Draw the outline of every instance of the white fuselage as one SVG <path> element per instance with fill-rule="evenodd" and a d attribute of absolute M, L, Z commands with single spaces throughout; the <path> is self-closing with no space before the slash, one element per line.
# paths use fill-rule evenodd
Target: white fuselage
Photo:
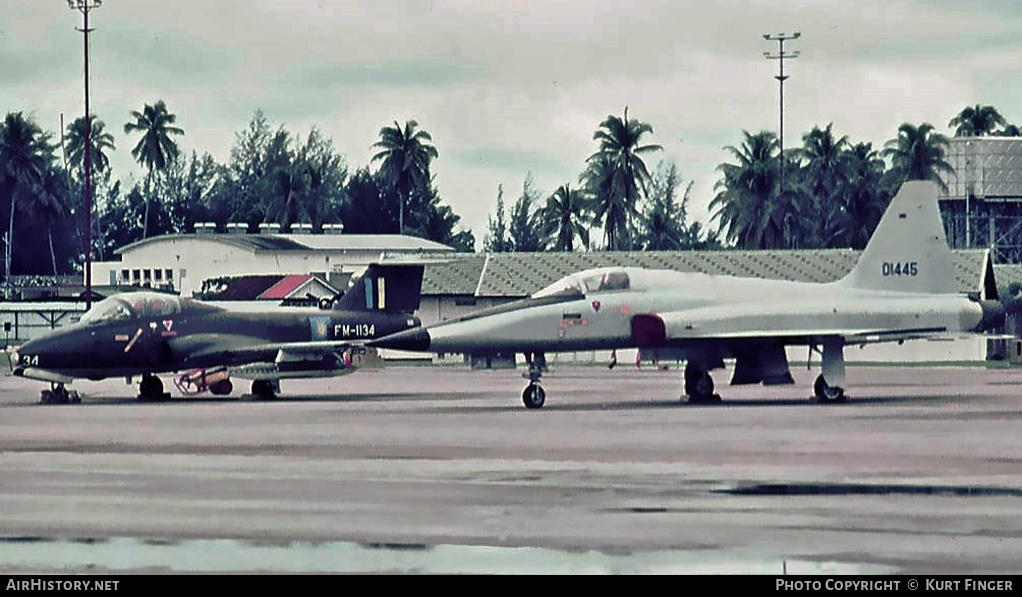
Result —
<path fill-rule="evenodd" d="M 728 337 L 773 336 L 791 344 L 809 343 L 805 338 L 833 335 L 860 337 L 865 342 L 902 339 L 924 330 L 929 333 L 973 331 L 984 318 L 980 305 L 964 296 L 955 294 L 927 294 L 855 289 L 838 283 L 816 284 L 628 268 L 633 284 L 628 290 L 587 292 L 585 296 L 552 303 L 523 301 L 518 309 L 469 317 L 429 328 L 431 352 L 480 352 L 567 351 L 635 347 L 631 319 L 638 314 L 659 314 L 672 342 Z"/>

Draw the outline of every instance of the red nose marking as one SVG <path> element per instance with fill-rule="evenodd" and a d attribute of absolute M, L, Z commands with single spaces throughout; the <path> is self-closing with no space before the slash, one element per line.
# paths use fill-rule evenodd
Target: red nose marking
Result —
<path fill-rule="evenodd" d="M 601 306 L 601 302 L 598 300 L 594 300 L 592 303 L 593 310 L 598 312 Z"/>

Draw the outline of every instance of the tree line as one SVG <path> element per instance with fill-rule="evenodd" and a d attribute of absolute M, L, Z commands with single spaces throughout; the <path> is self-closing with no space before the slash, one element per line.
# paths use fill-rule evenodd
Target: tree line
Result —
<path fill-rule="evenodd" d="M 238 133 L 226 164 L 207 153 L 184 155 L 177 141 L 186 134 L 162 99 L 131 113 L 122 131 L 133 140 L 131 155 L 147 171 L 144 179 L 127 186 L 112 176 L 109 154 L 116 149 L 115 139 L 101 119 L 78 117 L 57 138 L 21 112 L 8 112 L 0 126 L 0 215 L 4 218 L 5 273 L 55 275 L 82 270 L 84 215 L 81 207 L 86 137 L 89 141 L 95 202 L 94 258 L 109 261 L 119 247 L 151 236 L 191 232 L 197 222 L 213 222 L 223 232 L 228 222 L 244 222 L 252 233 L 265 222 L 276 222 L 285 233 L 298 223 L 307 223 L 318 234 L 325 224 L 341 223 L 346 233 L 406 233 L 471 251 L 476 243 L 471 231 L 460 228 L 460 217 L 442 201 L 430 167 L 439 154 L 430 134 L 413 120 L 381 127 L 369 164 L 352 169 L 317 127 L 302 135 L 271 124 L 261 111 Z M 690 182 L 684 185 L 678 165 L 661 159 L 651 171 L 646 161 L 663 149 L 646 141 L 653 133 L 652 125 L 631 117 L 626 107 L 622 116 L 608 115 L 592 135 L 598 149 L 588 157 L 576 183 L 566 182 L 545 196 L 529 174 L 524 177 L 521 192 L 508 208 L 502 185 L 498 186 L 496 210 L 489 219 L 483 246 L 485 251 L 674 250 L 722 247 L 757 248 L 863 247 L 897 187 L 906 179 L 939 179 L 951 169 L 945 158 L 948 139 L 928 123 L 906 124 L 879 150 L 835 133 L 832 125 L 816 127 L 802 136 L 802 146 L 793 149 L 782 152 L 774 132 L 743 133 L 741 144 L 724 148 L 733 160 L 720 164 L 709 225 L 688 221 Z M 967 106 L 948 123 L 956 136 L 983 135 L 1019 136 L 1019 126 L 1007 122 L 993 106 Z"/>
<path fill-rule="evenodd" d="M 949 140 L 930 124 L 903 124 L 883 148 L 875 149 L 870 142 L 852 142 L 847 135 L 838 136 L 831 125 L 814 128 L 802 136 L 802 146 L 782 152 L 776 133 L 743 131 L 741 145 L 724 147 L 733 160 L 718 165 L 720 175 L 710 207 L 712 228 L 688 220 L 687 206 L 691 181 L 679 195 L 682 186 L 677 164 L 661 161 L 651 175 L 644 159 L 663 149 L 658 145 L 644 144 L 643 138 L 654 133 L 651 125 L 629 117 L 626 109 L 622 118 L 609 114 L 592 136 L 599 149 L 588 158 L 575 190 L 565 183 L 543 201 L 527 173 L 521 192 L 507 214 L 502 186 L 498 186 L 497 209 L 490 217 L 483 247 L 488 251 L 573 250 L 579 246 L 612 250 L 688 250 L 728 246 L 745 249 L 864 248 L 894 193 L 905 180 L 934 180 L 943 187 L 942 177 L 953 170 L 945 158 Z M 1007 122 L 993 106 L 977 105 L 967 106 L 947 123 L 956 136 L 1022 136 L 1018 126 Z M 603 231 L 602 239 L 592 237 L 592 230 Z"/>
<path fill-rule="evenodd" d="M 197 222 L 212 222 L 223 232 L 229 223 L 244 222 L 251 233 L 269 221 L 287 233 L 298 223 L 310 224 L 313 233 L 321 233 L 325 224 L 343 224 L 345 233 L 409 234 L 443 243 L 463 251 L 475 250 L 472 232 L 461 228 L 460 217 L 442 201 L 430 167 L 439 154 L 429 135 L 413 120 L 382 127 L 369 165 L 352 170 L 331 143 L 315 126 L 306 135 L 294 134 L 282 125 L 274 127 L 259 110 L 245 129 L 236 133 L 228 162 L 220 163 L 208 153 L 185 155 L 178 142 L 185 132 L 162 99 L 131 113 L 122 130 L 132 141 L 131 155 L 146 171 L 144 179 L 127 186 L 113 176 L 109 159 L 117 144 L 104 121 L 94 116 L 75 118 L 57 138 L 21 112 L 9 112 L 0 126 L 0 211 L 4 216 L 5 258 L 2 271 L 16 274 L 55 275 L 82 270 L 85 217 L 82 204 L 88 136 L 94 203 L 93 255 L 96 260 L 109 260 L 120 247 L 156 235 L 193 232 Z"/>

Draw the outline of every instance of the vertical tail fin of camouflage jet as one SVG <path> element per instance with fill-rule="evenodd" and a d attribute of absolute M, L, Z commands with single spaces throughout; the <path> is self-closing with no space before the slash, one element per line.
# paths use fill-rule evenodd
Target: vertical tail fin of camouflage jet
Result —
<path fill-rule="evenodd" d="M 376 311 L 409 312 L 415 311 L 419 306 L 424 266 L 420 264 L 371 264 L 361 276 L 353 281 L 347 291 L 334 303 L 334 309 L 356 311 Z"/>
<path fill-rule="evenodd" d="M 951 252 L 947 243 L 937 201 L 937 185 L 928 181 L 909 181 L 904 183 L 887 208 L 857 264 L 847 276 L 839 281 L 840 285 L 863 289 L 940 294 L 956 292 L 957 287 Z"/>

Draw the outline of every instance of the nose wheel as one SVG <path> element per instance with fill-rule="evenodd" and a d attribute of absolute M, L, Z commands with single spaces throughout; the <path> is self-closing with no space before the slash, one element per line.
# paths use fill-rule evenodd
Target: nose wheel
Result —
<path fill-rule="evenodd" d="M 41 404 L 77 404 L 81 402 L 80 398 L 77 391 L 68 391 L 64 385 L 59 383 L 51 384 L 51 390 L 44 390 L 41 392 L 40 401 Z"/>
<path fill-rule="evenodd" d="M 530 354 L 526 353 L 526 358 L 529 368 L 528 374 L 523 374 L 523 377 L 527 377 L 530 381 L 529 385 L 524 389 L 522 396 L 523 403 L 527 409 L 537 409 L 542 408 L 545 402 L 545 391 L 540 384 L 540 381 L 543 371 L 546 367 L 545 355 L 541 353 Z"/>
<path fill-rule="evenodd" d="M 529 409 L 541 409 L 545 402 L 545 391 L 543 388 L 537 381 L 528 385 L 523 392 L 522 399 L 525 406 Z"/>

